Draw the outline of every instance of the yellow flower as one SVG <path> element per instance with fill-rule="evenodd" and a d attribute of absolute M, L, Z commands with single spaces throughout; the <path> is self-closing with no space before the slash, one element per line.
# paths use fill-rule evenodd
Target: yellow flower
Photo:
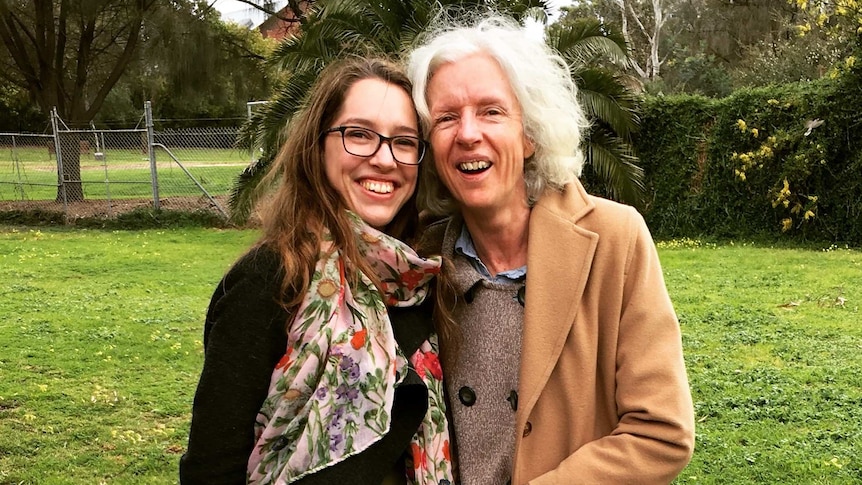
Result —
<path fill-rule="evenodd" d="M 792 220 L 789 218 L 785 218 L 781 221 L 782 227 L 781 229 L 783 233 L 784 232 L 785 232 L 792 228 Z"/>
<path fill-rule="evenodd" d="M 759 135 L 759 131 L 757 128 L 753 128 L 752 127 L 751 132 L 753 136 L 753 137 L 757 138 Z"/>
<path fill-rule="evenodd" d="M 736 123 L 737 127 L 741 130 L 739 131 L 745 132 L 747 129 L 746 123 L 744 120 L 740 119 L 738 119 Z"/>
<path fill-rule="evenodd" d="M 773 98 L 773 99 L 766 100 L 769 105 L 778 105 L 779 103 L 779 101 Z"/>
<path fill-rule="evenodd" d="M 781 195 L 784 196 L 790 195 L 789 184 L 788 180 L 785 178 L 783 182 L 783 187 L 780 192 Z"/>
<path fill-rule="evenodd" d="M 828 19 L 827 15 L 823 13 L 821 13 L 816 17 L 816 22 L 818 26 L 823 27 Z"/>
<path fill-rule="evenodd" d="M 807 221 L 808 220 L 815 217 L 815 215 L 813 211 L 809 210 L 805 212 L 803 216 L 803 219 Z"/>
<path fill-rule="evenodd" d="M 855 60 L 856 60 L 855 56 L 849 56 L 845 61 L 845 63 L 846 67 L 850 68 L 854 66 L 855 64 Z M 859 20 L 862 21 L 862 19 Z"/>
<path fill-rule="evenodd" d="M 798 214 L 802 209 L 802 208 L 801 204 L 797 204 L 799 203 L 795 204 L 791 211 L 792 214 Z"/>
<path fill-rule="evenodd" d="M 320 296 L 324 298 L 329 298 L 338 291 L 338 284 L 334 281 L 328 278 L 321 281 L 319 285 L 317 291 Z"/>

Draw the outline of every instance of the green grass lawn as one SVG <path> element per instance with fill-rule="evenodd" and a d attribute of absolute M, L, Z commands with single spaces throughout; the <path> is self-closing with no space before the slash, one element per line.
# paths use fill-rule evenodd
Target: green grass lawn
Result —
<path fill-rule="evenodd" d="M 86 199 L 107 199 L 152 198 L 151 177 L 148 157 L 139 150 L 108 150 L 104 161 L 97 160 L 91 155 L 81 155 L 81 178 Z M 15 151 L 15 158 L 10 158 L 9 153 L 0 150 L 0 200 L 53 200 L 57 193 L 56 161 L 47 155 L 47 149 L 20 148 Z M 172 149 L 173 154 L 203 188 L 212 195 L 227 195 L 236 177 L 249 162 L 249 152 L 237 149 L 180 149 Z M 162 197 L 201 195 L 201 191 L 195 183 L 167 153 L 159 148 L 156 152 L 159 192 Z"/>
<path fill-rule="evenodd" d="M 191 402 L 202 360 L 202 322 L 210 294 L 227 267 L 256 237 L 255 232 L 190 229 L 139 231 L 36 230 L 0 226 L 0 451 L 0 484 L 175 484 L 177 461 L 185 446 Z M 667 283 L 679 314 L 697 417 L 697 447 L 693 460 L 676 482 L 690 484 L 862 483 L 862 327 L 858 308 L 862 297 L 862 251 L 833 248 L 827 250 L 772 248 L 749 244 L 710 245 L 688 240 L 660 244 Z"/>

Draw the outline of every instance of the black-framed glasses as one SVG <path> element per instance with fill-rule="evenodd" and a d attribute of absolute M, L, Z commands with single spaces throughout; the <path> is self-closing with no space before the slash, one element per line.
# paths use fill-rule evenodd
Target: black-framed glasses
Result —
<path fill-rule="evenodd" d="M 426 152 L 426 142 L 418 137 L 403 135 L 388 137 L 367 128 L 356 126 L 337 126 L 324 131 L 321 136 L 336 132 L 340 133 L 345 151 L 352 155 L 362 157 L 370 157 L 376 154 L 384 142 L 388 145 L 394 160 L 399 163 L 407 165 L 418 165 L 422 160 Z"/>

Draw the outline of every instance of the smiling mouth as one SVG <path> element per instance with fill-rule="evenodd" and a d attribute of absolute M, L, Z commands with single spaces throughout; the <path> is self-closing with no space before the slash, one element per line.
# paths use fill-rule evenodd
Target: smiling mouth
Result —
<path fill-rule="evenodd" d="M 386 194 L 391 193 L 394 189 L 394 184 L 391 182 L 367 181 L 361 181 L 360 185 L 367 190 L 376 193 L 382 194 Z"/>
<path fill-rule="evenodd" d="M 488 161 L 484 160 L 478 160 L 476 161 L 471 161 L 459 163 L 457 166 L 458 170 L 464 173 L 474 174 L 475 173 L 480 173 L 490 168 L 492 164 Z"/>

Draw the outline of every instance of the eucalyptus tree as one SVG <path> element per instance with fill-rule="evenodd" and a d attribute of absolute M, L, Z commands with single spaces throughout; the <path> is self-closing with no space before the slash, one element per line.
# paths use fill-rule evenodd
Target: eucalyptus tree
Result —
<path fill-rule="evenodd" d="M 547 18 L 548 6 L 544 0 L 440 0 L 433 2 L 422 0 L 321 0 L 308 3 L 308 10 L 295 12 L 301 23 L 299 34 L 285 40 L 275 49 L 268 62 L 270 68 L 280 73 L 282 83 L 276 94 L 245 126 L 246 144 L 262 147 L 261 157 L 238 177 L 230 195 L 231 217 L 238 222 L 246 221 L 257 200 L 270 189 L 263 181 L 292 116 L 301 106 L 320 70 L 332 60 L 346 55 L 388 55 L 396 58 L 408 51 L 420 35 L 428 29 L 441 10 L 455 16 L 460 12 L 487 9 L 510 16 L 519 21 L 529 18 L 543 20 Z M 588 144 L 604 144 L 606 149 L 590 149 L 590 161 L 600 164 L 613 161 L 615 168 L 602 168 L 596 172 L 615 187 L 611 192 L 635 204 L 641 199 L 638 190 L 643 188 L 633 159 L 620 144 L 625 138 L 604 136 L 616 129 L 622 129 L 625 137 L 635 120 L 622 121 L 623 110 L 610 105 L 623 106 L 623 97 L 608 96 L 603 98 L 590 94 L 603 90 L 602 85 L 585 85 L 584 101 L 591 104 L 586 108 L 591 115 L 600 117 L 600 125 L 608 129 L 595 129 Z M 582 31 L 583 37 L 580 43 L 573 41 L 576 34 L 564 35 L 564 26 L 558 35 L 567 42 L 559 45 L 567 50 L 567 58 L 579 61 L 610 52 L 609 48 L 597 49 L 588 37 L 606 37 L 606 32 L 600 30 Z M 590 72 L 579 68 L 580 77 L 574 78 L 581 83 L 600 80 Z M 590 53 L 578 53 L 582 48 Z M 621 84 L 612 89 L 625 88 Z"/>

